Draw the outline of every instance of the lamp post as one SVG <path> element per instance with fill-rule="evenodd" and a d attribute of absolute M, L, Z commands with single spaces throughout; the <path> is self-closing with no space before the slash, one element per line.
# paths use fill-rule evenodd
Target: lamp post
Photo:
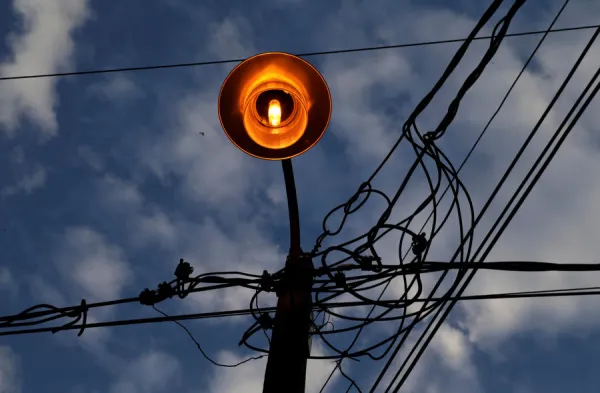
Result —
<path fill-rule="evenodd" d="M 234 145 L 249 155 L 266 160 L 280 160 L 282 164 L 288 204 L 290 228 L 290 248 L 284 271 L 283 285 L 279 293 L 262 393 L 304 393 L 307 361 L 309 354 L 309 336 L 312 301 L 312 259 L 304 257 L 301 247 L 298 205 L 292 163 L 291 159 L 309 150 L 321 139 L 328 125 L 331 114 L 331 97 L 327 84 L 319 72 L 308 62 L 290 54 L 278 52 L 267 52 L 247 59 L 232 70 L 224 82 L 220 92 L 218 104 L 219 117 L 224 131 Z"/>

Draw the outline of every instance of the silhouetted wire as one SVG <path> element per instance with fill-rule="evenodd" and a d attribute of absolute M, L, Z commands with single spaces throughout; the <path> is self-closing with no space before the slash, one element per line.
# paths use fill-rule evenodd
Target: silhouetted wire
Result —
<path fill-rule="evenodd" d="M 539 49 L 539 48 L 547 36 L 546 32 L 533 51 L 519 73 L 517 77 L 510 87 L 508 91 L 505 95 L 498 108 L 492 116 L 477 139 L 475 143 L 471 148 L 467 155 L 463 160 L 457 172 L 462 169 L 477 145 L 501 109 L 520 77 L 524 72 L 526 68 Z M 387 362 L 375 383 L 373 389 L 377 386 L 383 375 L 387 370 L 393 359 L 397 354 L 399 349 L 406 339 L 409 330 L 402 340 L 396 347 L 394 353 Z M 546 31 L 550 31 L 566 6 L 567 2 L 562 7 Z M 442 275 L 432 293 L 433 294 L 441 282 L 445 275 Z M 446 188 L 440 199 L 444 197 L 449 188 Z M 431 218 L 431 214 L 425 222 L 424 227 Z M 468 235 L 469 237 L 472 232 L 472 229 Z"/>
<path fill-rule="evenodd" d="M 168 64 L 130 67 L 122 67 L 116 68 L 66 72 L 8 76 L 0 77 L 0 81 L 60 77 L 115 73 L 120 72 L 131 72 L 166 69 L 203 66 L 224 64 L 240 62 L 246 59 L 244 57 L 239 59 L 216 60 L 197 62 L 192 62 Z M 329 55 L 386 50 L 405 48 L 465 42 L 467 38 L 426 41 L 411 43 L 364 47 L 323 51 L 295 54 L 300 57 L 322 56 Z M 586 30 L 600 27 L 600 25 L 582 25 L 577 26 L 554 29 L 549 32 L 553 33 Z M 525 36 L 545 34 L 545 30 L 508 33 L 505 37 L 521 37 Z M 493 36 L 483 36 L 473 38 L 474 41 L 491 39 Z"/>
<path fill-rule="evenodd" d="M 526 190 L 496 234 L 494 238 L 482 255 L 481 260 L 482 262 L 492 249 L 526 198 L 537 182 L 572 129 L 580 117 L 584 112 L 600 89 L 600 82 L 596 86 L 564 133 L 557 144 L 552 151 Z M 436 324 L 433 331 L 421 348 L 417 357 L 407 372 L 408 374 L 428 344 L 435 333 L 439 328 L 456 302 L 452 301 Z M 458 293 L 462 293 L 467 286 L 477 270 L 475 269 L 463 284 Z M 600 67 L 586 88 L 585 94 L 600 75 Z M 543 156 L 549 148 L 549 144 L 536 162 L 538 164 Z M 493 228 L 488 234 L 492 233 L 493 230 L 502 217 L 501 215 L 497 220 Z M 518 190 L 513 195 L 515 198 L 522 187 L 520 186 Z M 569 111 L 568 118 L 574 110 L 575 106 L 573 106 L 572 111 Z M 534 171 L 536 164 L 528 174 L 528 175 Z M 401 383 L 406 379 L 407 375 L 406 373 Z M 561 127 L 566 123 L 564 121 Z M 558 131 L 554 136 L 558 135 Z"/>
<path fill-rule="evenodd" d="M 59 308 L 49 305 L 39 305 L 31 307 L 19 314 L 6 317 L 0 317 L 0 321 L 5 321 L 0 327 L 20 327 L 37 325 L 53 321 L 59 318 L 68 317 L 77 318 L 83 310 L 78 306 Z M 456 269 L 471 269 L 476 267 L 471 264 L 459 263 L 449 264 L 445 262 L 426 261 L 419 264 L 395 266 L 397 265 L 384 266 L 385 271 L 374 275 L 356 276 L 347 279 L 351 281 L 367 282 L 382 278 L 393 278 L 399 275 L 418 274 Z M 486 262 L 478 268 L 497 270 L 529 272 L 538 271 L 600 271 L 600 264 L 562 264 L 543 262 L 517 261 L 501 261 L 499 262 Z M 127 298 L 113 301 L 85 304 L 85 309 L 111 306 L 139 300 L 136 298 Z M 316 292 L 334 291 L 336 287 L 327 287 L 328 282 L 324 280 L 324 285 Z M 358 268 L 354 266 L 338 267 L 337 270 L 349 270 Z M 192 291 L 209 290 L 215 287 L 206 287 L 201 289 L 192 288 Z M 365 304 L 379 305 L 380 296 L 375 302 Z M 48 310 L 41 312 L 33 312 L 41 307 Z M 42 319 L 31 320 L 49 314 L 54 314 Z M 208 273 L 203 276 L 215 277 L 215 273 Z M 324 320 L 321 327 L 331 323 Z M 255 306 L 260 310 L 257 297 Z M 344 315 L 334 314 L 338 317 L 344 318 Z M 416 298 L 421 293 L 417 291 Z M 399 305 L 403 308 L 407 305 Z M 369 289 L 369 286 L 362 289 Z M 370 314 L 365 318 L 369 319 Z M 392 281 L 387 281 L 387 285 Z"/>
<path fill-rule="evenodd" d="M 411 300 L 414 302 L 424 303 L 435 302 L 440 303 L 447 300 L 458 301 L 497 300 L 500 299 L 505 300 L 523 298 L 540 298 L 600 295 L 600 287 L 586 287 L 581 288 L 517 292 L 463 296 L 459 297 L 450 297 L 448 296 L 436 298 L 429 297 L 425 298 Z M 346 353 L 334 355 L 311 356 L 310 359 L 329 360 L 339 360 L 366 355 L 368 356 L 370 351 L 388 342 L 393 341 L 394 336 L 389 336 L 379 343 L 351 354 Z M 355 302 L 329 303 L 313 306 L 325 309 L 352 307 L 363 307 L 366 305 L 361 301 Z M 245 342 L 248 348 L 261 352 L 267 353 L 268 349 L 258 347 L 249 343 Z M 324 339 L 323 335 L 334 334 L 346 331 L 346 330 L 337 328 L 335 332 L 319 332 L 320 338 Z M 390 305 L 395 305 L 398 300 L 389 300 L 384 301 Z M 422 315 L 415 323 L 426 318 L 429 315 Z M 360 329 L 360 325 L 347 330 L 348 331 Z M 338 352 L 337 348 L 333 348 L 334 352 Z M 407 330 L 408 325 L 400 334 Z M 431 310 L 436 310 L 431 305 Z"/>
<path fill-rule="evenodd" d="M 78 313 L 85 312 L 92 308 L 105 307 L 135 302 L 139 302 L 139 298 L 126 298 L 112 301 L 93 303 L 86 304 L 85 309 L 81 309 L 81 306 L 72 306 L 60 308 L 45 304 L 40 304 L 29 308 L 18 314 L 0 317 L 0 328 L 18 326 L 25 326 L 34 325 L 55 320 L 62 317 L 76 317 Z M 237 286 L 234 284 L 223 284 L 213 286 L 193 289 L 190 293 L 196 293 L 209 290 L 220 289 Z M 31 322 L 16 322 L 19 321 L 25 321 L 45 316 L 49 317 Z M 44 311 L 33 311 L 38 309 L 47 309 Z"/>
<path fill-rule="evenodd" d="M 340 359 L 338 362 L 340 363 L 338 369 L 343 377 L 350 382 L 350 384 L 346 392 L 350 392 L 351 388 L 354 387 L 358 393 L 362 393 L 362 391 L 354 379 L 352 378 L 344 372 L 342 367 L 341 362 L 344 359 Z"/>
<path fill-rule="evenodd" d="M 335 363 L 335 366 L 330 373 L 328 377 L 324 383 L 319 391 L 319 393 L 323 393 L 336 371 L 340 364 L 339 360 L 338 362 L 337 360 Z"/>
<path fill-rule="evenodd" d="M 346 259 L 347 260 L 352 257 L 354 256 L 352 256 Z M 573 270 L 574 270 L 578 269 L 574 267 Z M 519 75 L 520 75 L 524 72 L 522 71 Z M 494 117 L 496 115 L 498 111 L 497 111 L 495 115 L 494 113 Z M 344 216 L 344 221 L 346 217 L 347 216 Z M 485 127 L 489 127 L 489 123 L 488 125 Z M 339 231 L 339 227 L 337 231 L 338 233 Z M 504 101 L 503 99 L 503 103 L 506 99 L 506 97 Z M 539 49 L 539 45 L 538 43 L 538 47 Z M 405 233 L 407 232 L 403 232 L 403 234 Z M 364 202 L 365 201 L 361 202 L 364 203 Z M 461 238 L 463 238 L 462 235 Z M 505 17 L 505 19 L 504 22 L 506 19 Z M 513 86 L 514 88 L 514 83 Z M 537 48 L 536 49 L 537 51 Z M 512 87 L 511 88 L 512 90 Z M 491 121 L 490 122 L 491 124 Z M 471 152 L 472 154 L 472 151 Z"/>
<path fill-rule="evenodd" d="M 485 259 L 529 193 L 545 169 L 564 140 L 596 94 L 598 90 L 599 85 L 594 90 L 561 137 L 560 141 L 558 142 L 540 170 L 523 195 L 500 230 L 496 234 L 496 236 L 483 255 L 480 259 L 480 264 Z M 511 199 L 482 242 L 473 259 L 475 259 L 486 242 L 510 206 L 542 159 L 562 130 L 574 111 L 593 84 L 598 76 L 600 71 L 599 69 L 587 86 L 585 90 L 571 109 L 560 126 L 536 161 L 527 175 Z M 576 69 L 600 31 L 600 29 L 596 31 L 564 83 L 559 90 L 560 93 Z M 455 303 L 451 303 L 439 321 L 417 356 L 420 356 L 441 324 Z M 474 275 L 477 270 L 473 270 L 471 274 L 461 288 L 458 293 L 462 293 Z M 399 386 L 401 385 L 416 362 L 416 360 L 410 365 L 412 366 L 401 381 Z M 540 120 L 532 132 L 536 132 L 541 122 Z M 427 328 L 422 337 L 426 334 L 428 329 Z M 552 101 L 550 105 L 554 105 Z"/>
<path fill-rule="evenodd" d="M 414 170 L 419 166 L 423 169 L 431 192 L 430 196 L 423 201 L 417 212 L 406 219 L 409 223 L 428 203 L 434 202 L 434 217 L 435 215 L 435 194 L 439 188 L 440 182 L 434 185 L 422 160 L 426 155 L 435 160 L 438 175 L 442 170 L 448 178 L 455 197 L 452 207 L 456 207 L 458 214 L 460 237 L 464 239 L 462 217 L 458 203 L 458 190 L 453 187 L 455 181 L 458 187 L 464 190 L 472 213 L 473 207 L 469 197 L 450 162 L 434 144 L 435 139 L 441 137 L 457 113 L 459 102 L 466 92 L 475 82 L 496 52 L 500 43 L 506 34 L 508 23 L 503 23 L 499 33 L 495 29 L 492 38 L 492 44 L 477 67 L 469 76 L 450 106 L 448 111 L 435 131 L 422 135 L 418 130 L 415 123 L 417 117 L 431 101 L 456 67 L 466 52 L 469 45 L 478 32 L 494 14 L 501 4 L 499 0 L 491 5 L 478 22 L 467 39 L 455 54 L 441 77 L 433 88 L 417 106 L 406 122 L 401 136 L 379 166 L 364 184 L 360 186 L 358 192 L 344 205 L 339 206 L 331 212 L 344 208 L 344 214 L 341 223 L 334 232 L 329 231 L 325 223 L 332 213 L 328 214 L 324 220 L 323 233 L 318 239 L 313 250 L 316 254 L 322 242 L 326 237 L 339 233 L 347 216 L 361 207 L 373 190 L 370 183 L 388 160 L 404 138 L 410 142 L 417 155 L 417 159 L 409 171 L 393 198 L 386 198 L 388 206 L 375 227 L 369 232 L 367 238 L 368 242 L 352 252 L 343 250 L 340 246 L 331 247 L 321 253 L 323 268 L 332 267 L 324 261 L 328 252 L 333 250 L 347 252 L 359 265 L 363 265 L 364 259 L 360 260 L 360 251 L 369 251 L 376 262 L 378 257 L 373 245 L 377 237 L 377 232 L 381 229 L 400 229 L 403 237 L 409 231 L 406 227 L 402 227 L 398 225 L 385 227 L 385 222 L 390 215 L 393 207 L 398 200 Z M 343 289 L 347 292 L 368 304 L 369 300 L 360 295 L 349 286 L 344 284 Z M 416 144 L 410 134 L 410 128 L 415 130 L 419 138 L 423 143 L 422 147 Z M 353 206 L 363 192 L 367 192 L 365 198 L 357 206 Z M 441 228 L 442 224 L 433 230 L 429 242 Z M 419 254 L 426 254 L 428 246 L 426 244 Z M 451 208 L 442 222 L 444 224 L 449 217 Z M 414 242 L 417 237 L 416 233 L 410 233 Z M 381 263 L 377 262 L 377 271 L 381 271 Z M 449 168 L 442 162 L 442 158 L 448 162 Z M 470 247 L 465 257 L 470 254 Z M 363 323 L 360 328 L 359 335 L 362 330 Z M 433 229 L 436 227 L 434 218 Z M 329 275 L 333 282 L 334 277 Z M 335 350 L 339 353 L 345 351 Z M 388 280 L 386 287 L 390 284 Z"/>
<path fill-rule="evenodd" d="M 170 296 L 175 296 L 184 297 L 191 293 L 197 293 L 210 290 L 223 289 L 242 285 L 247 287 L 251 284 L 257 283 L 260 276 L 239 272 L 213 272 L 202 274 L 191 278 L 185 283 L 189 285 L 187 289 L 183 288 L 181 283 L 176 280 L 166 283 L 162 283 L 163 288 L 167 286 L 171 288 Z M 48 304 L 40 304 L 28 308 L 21 312 L 13 315 L 0 317 L 0 328 L 10 325 L 13 326 L 18 326 L 17 321 L 22 321 L 45 317 L 42 322 L 50 321 L 60 317 L 69 316 L 75 316 L 82 311 L 82 305 L 59 308 Z M 140 302 L 142 295 L 136 297 L 132 297 L 109 301 L 90 303 L 85 303 L 85 312 L 90 309 L 112 306 L 130 303 Z M 233 275 L 252 277 L 255 279 L 231 279 L 218 276 Z M 217 282 L 222 282 L 222 284 L 218 284 L 197 288 L 200 283 L 214 283 Z M 179 286 L 184 293 L 178 292 L 175 286 Z M 31 324 L 37 324 L 41 321 L 36 321 Z M 159 297 L 159 301 L 166 300 Z M 21 323 L 25 327 L 28 323 Z M 45 311 L 36 311 L 41 309 Z"/>
<path fill-rule="evenodd" d="M 448 66 L 442 77 L 431 91 L 421 102 L 405 124 L 405 131 L 378 168 L 367 182 L 363 183 L 356 194 L 345 204 L 339 206 L 326 216 L 324 223 L 324 231 L 317 241 L 313 251 L 317 251 L 322 241 L 328 236 L 334 235 L 340 231 L 347 216 L 358 209 L 365 203 L 368 196 L 374 190 L 371 190 L 370 181 L 388 159 L 402 139 L 407 135 L 406 131 L 409 126 L 416 127 L 414 120 L 416 117 L 432 99 L 435 94 L 441 87 L 450 74 L 464 55 L 470 42 L 468 39 L 461 47 Z M 431 157 L 431 152 L 427 152 L 427 143 L 423 149 L 422 147 L 417 160 L 411 169 L 408 175 L 393 199 L 388 199 L 388 207 L 380 220 L 379 225 L 389 216 L 391 209 L 399 197 L 406 185 L 407 180 L 415 169 L 415 165 L 423 164 L 421 162 L 424 153 L 428 153 Z M 326 228 L 325 223 L 331 214 L 344 206 L 344 217 L 338 229 L 332 232 Z M 435 133 L 443 133 L 450 121 L 454 116 L 457 109 L 459 99 L 452 102 L 451 108 L 438 128 Z M 491 55 L 486 54 L 487 58 L 470 77 L 467 84 L 461 91 L 462 95 L 468 89 L 467 85 L 471 87 L 476 79 L 472 76 L 478 76 L 485 65 L 491 60 L 494 50 Z M 352 209 L 352 205 L 365 190 L 369 193 L 363 201 L 357 206 Z M 480 22 L 469 36 L 470 39 L 475 36 L 478 30 L 482 27 L 484 23 Z M 332 250 L 340 250 L 339 245 L 320 253 L 322 255 Z M 421 205 L 424 206 L 434 198 L 434 193 Z M 370 238 L 377 237 L 373 233 L 378 231 L 374 227 L 370 232 Z M 439 172 L 440 168 L 440 160 L 436 157 L 436 162 Z M 493 8 L 487 15 L 488 19 L 494 12 Z M 457 179 L 451 177 L 450 185 L 454 181 L 460 182 Z M 400 228 L 396 226 L 396 229 L 402 229 L 404 234 L 407 228 Z M 435 154 L 442 154 L 437 148 Z M 411 220 L 414 214 L 407 219 Z M 363 246 L 364 250 L 369 246 Z M 426 176 L 428 176 L 426 169 L 425 171 Z M 410 234 L 414 237 L 414 233 Z M 371 248 L 371 252 L 375 251 Z M 315 252 L 315 256 L 319 254 Z M 431 142 L 428 146 L 431 147 Z"/>
<path fill-rule="evenodd" d="M 200 344 L 195 338 L 186 326 L 176 320 L 172 319 L 172 323 L 173 322 L 182 328 L 196 345 L 198 349 L 206 360 L 207 360 L 211 363 L 216 366 L 228 368 L 234 368 L 253 360 L 257 360 L 266 356 L 264 355 L 260 355 L 256 357 L 251 357 L 244 360 L 238 363 L 234 364 L 225 364 L 219 363 L 210 358 L 205 352 L 202 348 Z M 152 308 L 156 311 L 164 316 L 164 317 L 171 318 L 171 317 L 162 311 L 157 308 L 153 304 Z"/>
<path fill-rule="evenodd" d="M 474 264 L 470 262 L 458 262 L 425 261 L 417 263 L 404 265 L 381 265 L 385 271 L 359 276 L 348 277 L 347 280 L 374 280 L 379 278 L 392 277 L 396 277 L 399 275 L 408 275 L 447 271 L 452 270 L 471 270 L 475 269 L 517 272 L 587 272 L 600 271 L 600 263 L 564 263 L 529 261 L 491 261 Z M 361 267 L 350 266 L 343 269 L 344 271 L 357 270 Z M 329 283 L 334 284 L 327 280 L 315 280 L 316 283 L 321 283 L 325 284 Z"/>
<path fill-rule="evenodd" d="M 455 301 L 475 301 L 486 300 L 530 298 L 568 297 L 577 296 L 595 296 L 600 295 L 600 287 L 582 287 L 580 288 L 560 289 L 488 294 L 453 297 L 412 299 L 411 301 L 417 303 L 436 301 L 440 302 L 444 300 Z M 126 326 L 187 320 L 195 320 L 219 318 L 234 316 L 250 316 L 252 311 L 248 309 L 233 310 L 179 315 L 164 317 L 156 317 L 89 323 L 85 325 L 85 329 L 108 327 Z M 40 333 L 46 333 L 56 331 L 78 330 L 82 328 L 82 324 L 66 326 L 55 326 L 33 329 L 6 331 L 1 331 L 11 327 L 5 326 L 0 329 L 0 336 Z M 313 310 L 336 308 L 361 307 L 365 306 L 364 302 L 360 301 L 352 302 L 336 302 L 317 304 L 313 305 Z M 276 307 L 267 307 L 254 311 L 265 312 L 274 312 Z M 340 357 L 312 357 L 316 359 L 331 359 L 338 360 Z M 383 301 L 392 305 L 398 302 L 391 299 Z"/>
<path fill-rule="evenodd" d="M 457 174 L 460 173 L 483 137 L 502 108 L 518 82 L 535 56 L 547 37 L 549 32 L 551 32 L 554 25 L 566 7 L 569 1 L 567 0 L 563 5 L 550 24 L 548 28 L 542 37 L 538 42 L 536 46 L 523 65 L 517 76 L 514 80 L 495 111 L 490 118 L 478 136 L 476 140 L 462 161 L 457 170 Z M 434 214 L 433 210 L 427 218 L 419 231 L 422 232 Z M 440 197 L 438 204 L 443 199 L 450 188 L 450 183 L 445 189 Z"/>

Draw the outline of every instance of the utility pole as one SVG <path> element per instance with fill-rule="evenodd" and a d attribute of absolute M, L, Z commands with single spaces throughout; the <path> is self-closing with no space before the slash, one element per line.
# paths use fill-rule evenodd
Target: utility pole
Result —
<path fill-rule="evenodd" d="M 307 360 L 310 354 L 309 339 L 312 300 L 311 289 L 311 282 L 309 274 L 313 264 L 310 259 L 289 257 L 286 263 L 286 271 L 289 269 L 304 276 L 308 276 L 309 280 L 303 279 L 297 280 L 280 294 L 278 300 L 263 388 L 263 393 L 304 393 L 306 376 Z"/>
<path fill-rule="evenodd" d="M 304 256 L 300 247 L 299 217 L 295 185 L 291 161 L 287 159 L 282 162 L 287 195 L 290 220 L 290 252 L 285 265 L 282 287 L 278 292 L 278 299 L 262 393 L 305 393 L 305 387 L 307 360 L 310 354 L 309 342 L 312 307 L 312 282 L 314 269 L 311 258 Z"/>

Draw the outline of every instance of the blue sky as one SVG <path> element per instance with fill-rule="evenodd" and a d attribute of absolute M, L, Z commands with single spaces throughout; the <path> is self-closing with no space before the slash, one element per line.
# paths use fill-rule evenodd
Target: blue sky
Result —
<path fill-rule="evenodd" d="M 0 82 L 0 279 L 0 314 L 12 314 L 39 302 L 61 306 L 137 295 L 143 289 L 169 279 L 180 257 L 190 260 L 198 273 L 218 270 L 273 271 L 283 265 L 288 245 L 286 204 L 280 165 L 248 157 L 231 144 L 220 129 L 216 105 L 220 84 L 235 64 L 53 79 Z M 250 1 L 136 0 L 15 0 L 0 2 L 0 76 L 242 58 L 264 51 L 304 52 L 466 37 L 487 4 L 467 1 L 330 1 L 290 0 Z M 458 306 L 435 339 L 401 392 L 595 392 L 600 381 L 594 362 L 600 343 L 597 327 L 600 323 L 594 298 L 464 302 Z M 294 160 L 301 214 L 303 248 L 310 249 L 320 232 L 322 218 L 331 208 L 347 200 L 381 160 L 400 133 L 402 123 L 418 101 L 430 90 L 458 45 L 443 45 L 309 58 L 327 79 L 333 98 L 333 118 L 326 135 L 314 149 Z M 168 391 L 221 393 L 260 392 L 265 359 L 233 369 L 217 369 L 204 360 L 184 332 L 172 323 L 88 330 L 79 339 L 74 332 L 1 337 L 0 342 L 0 392 L 159 393 Z M 593 103 L 488 259 L 597 263 L 600 186 L 593 180 L 600 175 L 597 129 L 600 113 Z M 479 209 L 590 37 L 591 30 L 550 35 L 465 168 L 462 178 Z M 478 83 L 463 100 L 460 113 L 439 144 L 454 163 L 460 163 L 540 37 L 508 38 Z M 483 222 L 479 234 L 484 233 L 600 62 L 600 47 L 596 44 Z M 595 286 L 598 274 L 545 273 L 541 274 L 479 273 L 467 292 L 474 294 L 524 290 Z M 206 351 L 223 363 L 252 355 L 236 345 L 249 323 L 246 318 L 186 323 Z M 175 313 L 246 308 L 252 293 L 241 290 L 228 290 L 160 304 L 164 312 Z M 419 120 L 422 129 L 436 126 L 465 77 L 481 56 L 487 43 L 475 43 L 457 72 Z M 511 27 L 512 32 L 547 28 L 563 1 L 529 0 Z M 599 23 L 600 3 L 584 0 L 572 0 L 557 24 L 557 28 Z M 389 192 L 397 188 L 415 154 L 402 146 L 378 179 L 377 186 Z M 93 320 L 156 316 L 152 310 L 133 305 L 89 312 Z M 457 244 L 456 222 L 451 222 L 432 246 L 432 258 L 448 259 Z M 382 363 L 348 362 L 345 368 L 367 392 Z M 411 185 L 393 216 L 407 216 L 426 190 L 422 178 Z M 310 361 L 306 392 L 318 392 L 333 363 Z M 380 214 L 375 203 L 350 221 L 347 236 L 368 230 Z M 392 329 L 384 324 L 367 332 L 359 344 L 367 344 Z M 377 249 L 393 264 L 397 246 L 392 238 Z M 347 384 L 337 373 L 327 392 L 346 392 Z M 390 296 L 401 293 L 399 286 L 390 288 Z M 317 340 L 312 350 L 324 350 Z"/>

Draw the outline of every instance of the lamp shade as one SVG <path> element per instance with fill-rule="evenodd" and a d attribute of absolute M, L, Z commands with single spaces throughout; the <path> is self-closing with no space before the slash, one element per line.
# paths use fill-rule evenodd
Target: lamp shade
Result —
<path fill-rule="evenodd" d="M 249 58 L 238 65 L 230 72 L 223 84 L 218 98 L 218 109 L 220 121 L 224 131 L 228 137 L 239 149 L 252 156 L 268 160 L 280 160 L 295 157 L 307 151 L 321 139 L 328 125 L 331 114 L 331 96 L 325 80 L 315 67 L 301 58 L 283 52 L 267 52 Z"/>

